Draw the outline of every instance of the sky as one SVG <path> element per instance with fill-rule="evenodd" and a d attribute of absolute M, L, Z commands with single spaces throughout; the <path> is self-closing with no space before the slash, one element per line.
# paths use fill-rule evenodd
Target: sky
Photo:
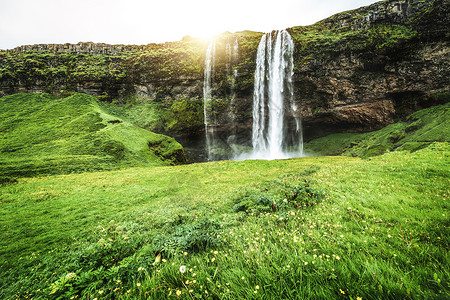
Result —
<path fill-rule="evenodd" d="M 201 38 L 208 38 L 226 31 L 234 32 L 246 30 L 266 32 L 296 26 L 312 24 L 339 12 L 357 8 L 377 2 L 377 0 L 230 0 L 119 0 L 0 0 L 0 49 L 9 49 L 22 45 L 56 43 L 68 43 L 89 42 L 116 44 L 133 44 L 142 45 L 150 43 L 162 43 L 168 41 L 177 41 L 188 35 Z"/>

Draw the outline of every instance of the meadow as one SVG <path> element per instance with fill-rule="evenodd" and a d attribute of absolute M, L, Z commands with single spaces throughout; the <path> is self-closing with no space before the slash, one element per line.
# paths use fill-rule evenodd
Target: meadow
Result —
<path fill-rule="evenodd" d="M 22 178 L 2 183 L 0 190 L 0 298 L 7 299 L 347 299 L 450 299 L 449 274 L 449 144 L 436 142 L 414 152 L 398 151 L 364 159 L 341 156 L 329 157 L 310 157 L 273 161 L 226 161 L 175 166 L 158 166 L 127 168 L 119 170 Z"/>
<path fill-rule="evenodd" d="M 142 129 L 133 115 L 120 114 L 113 106 L 83 94 L 74 94 L 59 98 L 46 94 L 15 94 L 0 99 L 0 299 L 349 299 L 449 299 L 449 224 L 450 150 L 449 103 L 425 109 L 378 131 L 359 134 L 335 134 L 309 142 L 304 149 L 317 154 L 342 156 L 314 156 L 285 160 L 263 161 L 226 161 L 186 164 L 183 149 L 174 139 Z"/>

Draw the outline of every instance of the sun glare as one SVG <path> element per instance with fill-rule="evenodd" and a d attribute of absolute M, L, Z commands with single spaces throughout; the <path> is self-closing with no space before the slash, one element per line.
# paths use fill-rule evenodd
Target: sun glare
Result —
<path fill-rule="evenodd" d="M 226 31 L 227 31 L 225 25 L 212 23 L 207 25 L 202 22 L 200 20 L 195 23 L 190 25 L 190 29 L 187 34 L 193 37 L 202 39 L 206 41 L 214 39 L 214 37 Z"/>

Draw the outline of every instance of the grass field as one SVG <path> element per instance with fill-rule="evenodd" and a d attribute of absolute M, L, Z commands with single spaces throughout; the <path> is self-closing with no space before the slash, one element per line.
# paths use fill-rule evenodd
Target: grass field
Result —
<path fill-rule="evenodd" d="M 321 156 L 272 161 L 226 161 L 170 166 L 184 160 L 183 148 L 171 138 L 155 134 L 133 125 L 133 120 L 115 115 L 111 105 L 102 104 L 92 97 L 80 94 L 60 99 L 46 94 L 19 94 L 0 98 L 0 299 L 359 299 L 450 299 L 449 262 L 449 190 L 450 184 L 449 103 L 417 112 L 405 120 L 371 133 L 333 135 L 309 142 L 305 147 L 311 151 L 326 150 L 324 154 L 343 154 L 343 156 Z"/>
<path fill-rule="evenodd" d="M 445 299 L 450 297 L 449 282 L 449 164 L 450 146 L 446 143 L 435 143 L 413 153 L 399 151 L 368 159 L 344 157 L 312 157 L 275 161 L 218 162 L 168 167 L 131 168 L 122 170 L 18 179 L 18 183 L 5 183 L 0 189 L 0 258 L 1 265 L 0 298 L 67 299 L 178 299 Z M 186 266 L 185 274 L 180 272 L 180 266 Z"/>

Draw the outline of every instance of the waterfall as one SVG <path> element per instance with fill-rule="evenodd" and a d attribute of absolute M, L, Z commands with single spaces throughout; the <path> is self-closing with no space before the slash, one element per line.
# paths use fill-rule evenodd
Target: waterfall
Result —
<path fill-rule="evenodd" d="M 230 42 L 230 39 L 228 38 L 226 46 L 226 58 L 227 62 L 226 65 L 227 75 L 229 76 L 231 72 L 232 62 L 232 50 Z"/>
<path fill-rule="evenodd" d="M 251 136 L 251 152 L 242 154 L 250 145 L 242 137 L 236 118 L 235 112 L 239 100 L 236 96 L 235 85 L 238 78 L 237 64 L 239 57 L 239 46 L 237 38 L 218 41 L 219 53 L 219 65 L 226 67 L 220 75 L 221 97 L 213 96 L 213 89 L 218 87 L 213 84 L 216 62 L 216 40 L 211 41 L 206 51 L 203 88 L 204 104 L 204 119 L 206 146 L 209 161 L 228 158 L 234 154 L 234 159 L 279 159 L 303 156 L 302 124 L 294 97 L 294 89 L 292 80 L 294 65 L 293 55 L 294 47 L 293 39 L 285 29 L 263 35 L 258 46 L 254 79 L 253 108 L 252 112 L 253 120 Z M 216 131 L 217 126 L 227 123 L 227 130 Z"/>
<path fill-rule="evenodd" d="M 209 45 L 206 52 L 205 64 L 204 77 L 203 92 L 204 100 L 204 118 L 205 132 L 207 153 L 208 155 L 208 160 L 213 160 L 212 149 L 214 144 L 215 136 L 214 131 L 214 127 L 210 125 L 214 121 L 211 116 L 210 111 L 212 96 L 212 77 L 214 73 L 215 65 L 215 41 L 213 40 Z"/>
<path fill-rule="evenodd" d="M 235 64 L 238 60 L 238 53 L 239 47 L 238 40 L 236 37 L 234 42 L 233 49 L 233 61 Z"/>
<path fill-rule="evenodd" d="M 267 35 L 264 35 L 261 40 L 258 47 L 257 52 L 256 65 L 254 85 L 253 106 L 253 120 L 252 143 L 254 153 L 267 151 L 267 143 L 264 132 L 265 126 L 265 77 L 266 51 Z"/>
<path fill-rule="evenodd" d="M 226 57 L 227 65 L 226 63 L 227 75 L 228 76 L 231 83 L 231 90 L 230 94 L 231 98 L 234 98 L 235 94 L 234 89 L 238 74 L 238 70 L 235 67 L 238 61 L 238 55 L 239 47 L 237 38 L 235 38 L 232 48 L 229 37 L 226 46 Z M 231 78 L 231 74 L 232 72 L 232 76 Z"/>
<path fill-rule="evenodd" d="M 301 124 L 301 120 L 296 111 L 297 109 L 294 103 L 294 96 L 292 80 L 293 72 L 293 56 L 294 44 L 292 38 L 286 30 L 266 34 L 262 37 L 257 50 L 253 100 L 253 122 L 252 141 L 253 151 L 248 158 L 257 159 L 278 159 L 303 156 L 303 141 Z"/>
<path fill-rule="evenodd" d="M 233 65 L 236 65 L 238 61 L 239 57 L 239 46 L 237 38 L 236 37 L 234 42 L 233 49 L 233 54 L 232 61 Z M 233 79 L 232 88 L 234 94 L 234 86 L 238 76 L 238 70 L 236 67 L 233 71 Z"/>

